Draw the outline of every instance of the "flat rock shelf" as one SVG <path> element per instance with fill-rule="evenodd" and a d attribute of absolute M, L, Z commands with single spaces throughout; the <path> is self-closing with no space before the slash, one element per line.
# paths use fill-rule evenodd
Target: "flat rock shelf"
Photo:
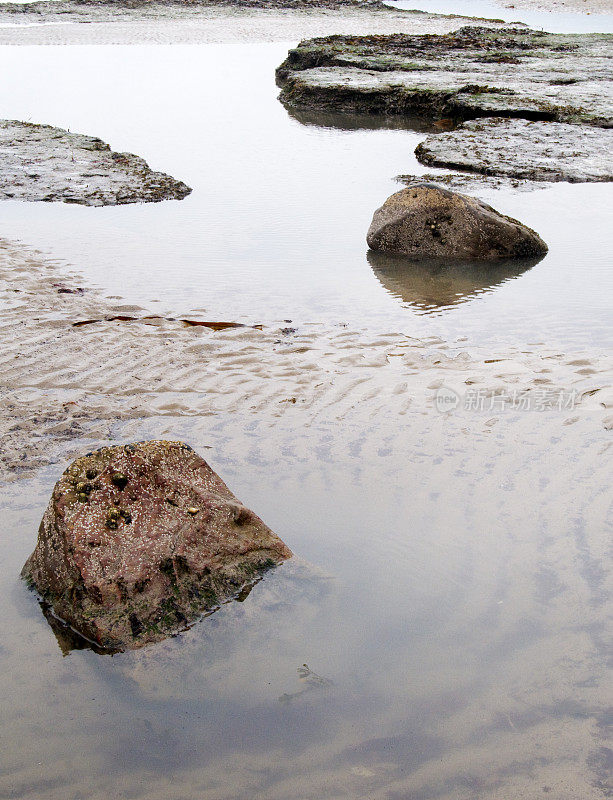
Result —
<path fill-rule="evenodd" d="M 277 80 L 282 89 L 280 100 L 291 109 L 317 108 L 365 114 L 414 117 L 435 121 L 442 130 L 461 126 L 447 133 L 431 135 L 415 152 L 422 163 L 480 173 L 534 180 L 603 181 L 612 180 L 611 131 L 613 127 L 612 34 L 552 34 L 515 27 L 496 30 L 480 27 L 465 27 L 445 35 L 333 36 L 301 42 L 277 69 Z"/>
<path fill-rule="evenodd" d="M 613 34 L 552 34 L 517 28 L 494 30 L 482 27 L 464 27 L 447 35 L 333 36 L 305 41 L 291 51 L 277 70 L 277 78 L 282 88 L 281 99 L 289 105 L 366 112 L 424 116 L 432 118 L 448 117 L 460 120 L 498 116 L 565 122 L 583 122 L 605 127 L 613 126 L 613 83 L 611 69 Z"/>
<path fill-rule="evenodd" d="M 455 131 L 431 135 L 415 149 L 419 161 L 429 166 L 444 167 L 487 175 L 540 181 L 601 182 L 613 180 L 613 130 L 592 126 L 550 122 L 537 122 L 499 118 L 488 118 L 465 122 Z"/>
<path fill-rule="evenodd" d="M 0 120 L 0 199 L 11 199 L 31 201 L 63 202 L 94 206 L 113 205 L 141 202 L 156 202 L 169 199 L 182 199 L 192 191 L 186 184 L 164 173 L 153 171 L 143 159 L 130 153 L 113 152 L 109 145 L 98 138 L 50 126 L 11 120 Z"/>

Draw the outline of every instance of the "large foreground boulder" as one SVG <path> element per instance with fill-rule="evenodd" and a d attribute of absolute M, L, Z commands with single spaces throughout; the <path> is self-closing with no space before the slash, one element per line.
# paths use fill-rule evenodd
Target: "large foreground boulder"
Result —
<path fill-rule="evenodd" d="M 55 614 L 100 648 L 113 651 L 136 648 L 178 632 L 204 612 L 237 595 L 267 569 L 291 557 L 291 550 L 251 511 L 241 504 L 206 462 L 187 445 L 179 442 L 153 441 L 106 448 L 77 459 L 58 480 L 40 526 L 37 546 L 23 568 L 22 575 L 39 592 Z"/>
<path fill-rule="evenodd" d="M 375 213 L 366 240 L 371 250 L 406 255 L 416 259 L 435 259 L 446 258 L 470 261 L 494 261 L 507 258 L 529 258 L 545 255 L 547 246 L 536 232 L 516 220 L 501 214 L 488 205 L 474 198 L 427 183 L 416 183 L 390 197 Z"/>

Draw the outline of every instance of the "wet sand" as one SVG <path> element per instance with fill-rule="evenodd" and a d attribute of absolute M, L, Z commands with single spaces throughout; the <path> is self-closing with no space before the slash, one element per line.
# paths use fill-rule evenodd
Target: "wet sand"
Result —
<path fill-rule="evenodd" d="M 471 24 L 497 27 L 497 23 L 491 23 L 480 20 L 471 21 L 461 17 L 404 12 L 391 9 L 367 10 L 355 8 L 317 10 L 303 9 L 251 9 L 239 7 L 224 7 L 204 8 L 193 12 L 186 9 L 171 10 L 160 18 L 141 18 L 137 13 L 114 17 L 107 9 L 90 20 L 81 21 L 77 18 L 64 22 L 62 17 L 51 13 L 47 17 L 21 15 L 17 17 L 4 14 L 0 3 L 0 44 L 61 45 L 77 44 L 88 45 L 131 44 L 177 44 L 290 41 L 339 33 L 349 33 L 360 35 L 371 33 L 446 33 L 457 28 L 459 24 Z"/>
<path fill-rule="evenodd" d="M 369 8 L 348 5 L 340 8 L 334 6 L 318 8 L 306 3 L 304 7 L 290 7 L 252 8 L 248 3 L 199 5 L 154 3 L 145 9 L 106 3 L 85 5 L 56 2 L 23 7 L 0 3 L 0 44 L 65 45 L 177 44 L 292 41 L 335 34 L 447 33 L 462 25 L 476 25 L 494 27 L 507 23 L 481 17 L 468 7 L 465 14 L 434 14 L 375 5 Z M 531 8 L 552 12 L 568 12 L 584 14 L 611 14 L 610 0 L 521 0 L 516 3 L 500 3 L 500 9 Z"/>
<path fill-rule="evenodd" d="M 265 322 L 260 328 L 232 327 L 221 331 L 155 316 L 150 308 L 111 302 L 77 276 L 19 246 L 4 242 L 1 251 L 2 304 L 0 322 L 4 438 L 2 458 L 7 476 L 27 473 L 48 461 L 55 444 L 81 438 L 91 425 L 97 439 L 115 420 L 141 418 L 159 414 L 196 416 L 222 414 L 252 415 L 273 425 L 276 419 L 289 415 L 307 427 L 315 421 L 372 420 L 383 414 L 399 419 L 408 413 L 433 414 L 436 390 L 443 385 L 463 394 L 474 385 L 486 395 L 517 392 L 563 391 L 576 393 L 578 404 L 573 414 L 559 414 L 558 425 L 588 413 L 592 426 L 606 428 L 612 425 L 611 358 L 607 353 L 563 353 L 536 342 L 533 349 L 465 349 L 461 341 L 449 342 L 432 337 L 422 341 L 399 332 L 350 329 L 344 324 Z M 186 319 L 212 323 L 196 309 Z M 476 426 L 486 430 L 486 421 L 477 417 Z"/>
<path fill-rule="evenodd" d="M 504 8 L 521 8 L 523 7 L 540 9 L 551 12 L 574 12 L 586 14 L 612 14 L 613 10 L 610 0 L 509 0 L 509 3 L 504 0 L 496 0 Z"/>

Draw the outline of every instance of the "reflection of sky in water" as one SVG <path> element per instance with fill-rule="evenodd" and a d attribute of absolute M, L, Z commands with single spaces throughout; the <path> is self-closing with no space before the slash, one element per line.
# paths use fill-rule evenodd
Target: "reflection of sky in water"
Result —
<path fill-rule="evenodd" d="M 536 229 L 550 246 L 550 253 L 537 267 L 437 318 L 412 311 L 382 286 L 368 263 L 365 236 L 374 210 L 393 192 L 403 187 L 392 179 L 399 173 L 423 174 L 412 153 L 423 134 L 399 128 L 348 129 L 332 128 L 339 120 L 293 117 L 278 103 L 273 71 L 289 45 L 240 45 L 112 47 L 7 47 L 0 49 L 0 68 L 20 78 L 0 85 L 0 116 L 49 123 L 102 137 L 116 149 L 134 152 L 192 186 L 195 191 L 183 201 L 99 209 L 58 204 L 3 202 L 0 236 L 25 242 L 71 264 L 111 294 L 171 314 L 202 308 L 211 319 L 331 321 L 449 337 L 465 335 L 483 343 L 494 336 L 518 342 L 527 335 L 571 343 L 607 341 L 609 324 L 611 277 L 610 185 L 555 185 L 538 192 L 483 191 L 484 200 Z"/>
<path fill-rule="evenodd" d="M 523 7 L 521 0 L 516 4 L 510 1 L 499 4 L 491 0 L 472 0 L 468 3 L 463 0 L 390 0 L 389 5 L 396 8 L 446 14 L 456 14 L 464 16 L 474 16 L 489 19 L 501 19 L 506 22 L 522 22 L 534 29 L 541 29 L 554 33 L 613 33 L 613 13 L 580 13 L 560 11 L 553 13 L 537 9 Z"/>

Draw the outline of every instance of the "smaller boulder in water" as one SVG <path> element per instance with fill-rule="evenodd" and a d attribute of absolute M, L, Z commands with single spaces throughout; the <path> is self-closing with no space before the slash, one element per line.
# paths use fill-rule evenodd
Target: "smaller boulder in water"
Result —
<path fill-rule="evenodd" d="M 501 214 L 490 206 L 473 197 L 453 192 L 430 183 L 415 183 L 391 196 L 375 213 L 366 240 L 371 250 L 406 255 L 414 259 L 446 259 L 473 261 L 496 261 L 502 259 L 523 259 L 541 256 L 547 252 L 547 246 L 537 233 L 517 220 Z"/>

